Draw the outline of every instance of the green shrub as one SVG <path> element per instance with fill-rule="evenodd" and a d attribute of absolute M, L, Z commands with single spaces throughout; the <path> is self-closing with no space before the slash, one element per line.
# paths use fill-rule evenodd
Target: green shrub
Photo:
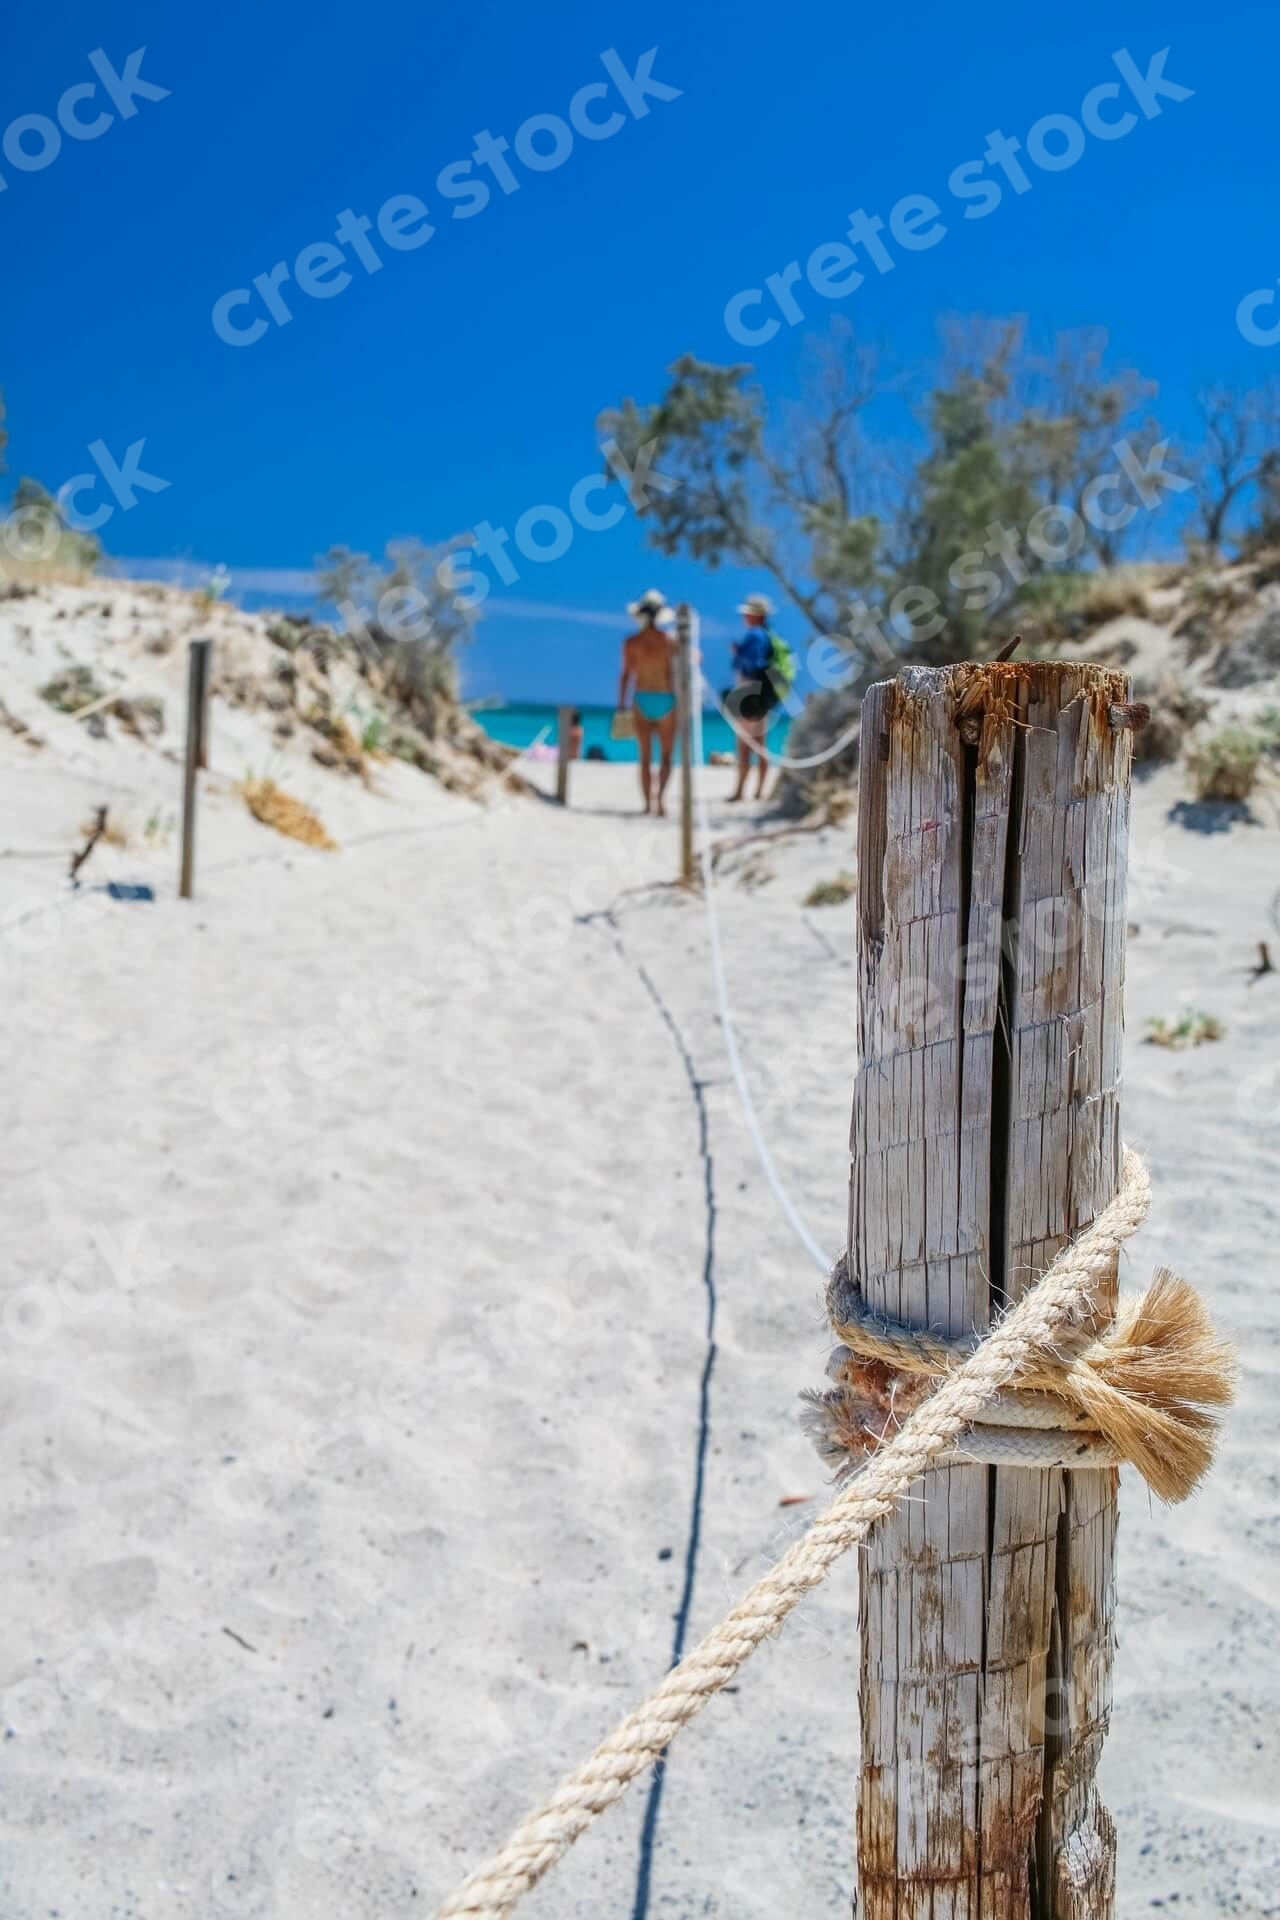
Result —
<path fill-rule="evenodd" d="M 56 676 L 39 689 L 40 696 L 59 711 L 74 714 L 102 697 L 105 691 L 97 682 L 90 667 L 76 664 Z"/>
<path fill-rule="evenodd" d="M 840 874 L 834 880 L 819 882 L 812 887 L 802 903 L 806 907 L 842 904 L 856 893 L 856 877 L 850 874 Z"/>
<path fill-rule="evenodd" d="M 1142 697 L 1149 702 L 1151 711 L 1148 724 L 1133 735 L 1133 757 L 1135 765 L 1151 765 L 1175 762 L 1182 752 L 1188 733 L 1208 717 L 1211 710 L 1209 701 L 1177 681 L 1170 678 Z"/>
<path fill-rule="evenodd" d="M 1258 735 L 1238 725 L 1233 725 L 1208 738 L 1187 755 L 1187 764 L 1195 797 L 1203 802 L 1211 800 L 1241 802 L 1247 800 L 1254 787 L 1263 750 L 1263 741 Z"/>

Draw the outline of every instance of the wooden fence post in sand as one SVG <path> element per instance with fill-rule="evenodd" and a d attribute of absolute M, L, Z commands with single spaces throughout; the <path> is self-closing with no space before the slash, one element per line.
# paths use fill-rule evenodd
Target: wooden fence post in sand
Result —
<path fill-rule="evenodd" d="M 208 770 L 209 697 L 212 663 L 212 639 L 201 642 L 205 649 L 205 655 L 202 673 L 199 707 L 199 730 L 197 764 L 199 770 Z"/>
<path fill-rule="evenodd" d="M 181 865 L 179 898 L 189 899 L 193 895 L 197 769 L 206 762 L 201 758 L 207 739 L 207 720 L 206 711 L 211 641 L 206 638 L 190 641 L 188 660 L 186 734 L 184 770 Z"/>
<path fill-rule="evenodd" d="M 859 1060 L 851 1138 L 850 1271 L 871 1307 L 956 1337 L 981 1330 L 1115 1194 L 1120 1174 L 1119 1094 L 1131 736 L 1110 711 L 1129 697 L 1124 675 L 1083 664 L 1013 663 L 909 670 L 869 691 L 862 713 L 859 822 Z M 1114 1827 L 1094 1785 L 1111 1695 L 1117 1477 L 1113 1469 L 1072 1472 L 967 1465 L 935 1470 L 869 1540 L 860 1579 L 862 1749 L 857 1828 L 862 1920 L 1109 1920 L 1114 1902 Z"/>
<path fill-rule="evenodd" d="M 680 813 L 681 833 L 681 883 L 687 887 L 693 886 L 695 874 L 693 820 L 693 700 L 700 697 L 700 685 L 694 671 L 694 656 L 697 634 L 697 614 L 686 602 L 677 607 L 677 686 L 681 763 Z"/>
<path fill-rule="evenodd" d="M 557 710 L 557 739 L 558 751 L 556 785 L 556 799 L 561 806 L 567 805 L 570 756 L 570 740 L 574 708 L 562 704 Z"/>

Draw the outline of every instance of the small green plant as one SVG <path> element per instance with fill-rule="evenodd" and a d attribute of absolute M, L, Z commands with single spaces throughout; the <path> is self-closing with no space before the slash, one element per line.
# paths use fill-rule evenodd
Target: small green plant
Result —
<path fill-rule="evenodd" d="M 852 897 L 856 891 L 856 877 L 847 873 L 841 873 L 832 880 L 816 883 L 805 897 L 802 904 L 808 908 L 840 904 Z"/>
<path fill-rule="evenodd" d="M 1263 750 L 1270 755 L 1280 753 L 1280 709 L 1273 705 L 1268 705 L 1260 710 L 1255 717 L 1254 726 L 1262 742 Z"/>
<path fill-rule="evenodd" d="M 142 837 L 147 846 L 161 846 L 167 842 L 174 830 L 176 817 L 172 814 L 165 815 L 157 808 L 149 814 L 142 829 Z"/>
<path fill-rule="evenodd" d="M 375 712 L 365 721 L 360 734 L 360 746 L 363 753 L 373 755 L 382 751 L 386 725 L 384 716 Z"/>
<path fill-rule="evenodd" d="M 212 572 L 208 581 L 205 585 L 195 590 L 193 598 L 198 609 L 203 615 L 207 615 L 211 608 L 220 601 L 229 588 L 231 577 L 229 572 L 223 564 L 219 563 Z"/>
<path fill-rule="evenodd" d="M 1179 1050 L 1222 1039 L 1225 1031 L 1221 1021 L 1215 1016 L 1187 1008 L 1173 1023 L 1162 1018 L 1152 1018 L 1147 1021 L 1146 1043 L 1174 1050 Z"/>
<path fill-rule="evenodd" d="M 105 691 L 97 682 L 90 667 L 75 665 L 56 676 L 39 689 L 42 698 L 59 711 L 74 714 L 102 697 Z"/>
<path fill-rule="evenodd" d="M 1231 725 L 1205 740 L 1187 755 L 1187 764 L 1195 797 L 1202 801 L 1242 802 L 1247 800 L 1255 784 L 1264 743 L 1257 734 L 1237 725 Z"/>
<path fill-rule="evenodd" d="M 444 764 L 419 733 L 398 730 L 391 734 L 388 744 L 388 750 L 393 757 L 412 765 L 425 773 L 444 779 Z"/>

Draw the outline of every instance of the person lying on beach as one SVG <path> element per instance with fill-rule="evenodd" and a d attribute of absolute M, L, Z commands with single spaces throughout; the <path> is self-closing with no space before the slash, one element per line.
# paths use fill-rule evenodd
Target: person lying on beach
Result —
<path fill-rule="evenodd" d="M 619 710 L 625 710 L 630 696 L 638 749 L 644 812 L 665 816 L 664 798 L 671 772 L 677 721 L 677 710 L 672 642 L 662 622 L 672 617 L 660 591 L 651 588 L 626 610 L 641 622 L 637 630 L 624 639 L 618 700 Z M 655 736 L 661 751 L 655 807 L 652 785 L 652 747 Z"/>

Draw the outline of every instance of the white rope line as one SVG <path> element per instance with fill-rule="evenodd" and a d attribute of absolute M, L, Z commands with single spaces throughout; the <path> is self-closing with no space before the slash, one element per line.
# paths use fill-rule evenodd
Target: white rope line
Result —
<path fill-rule="evenodd" d="M 825 1254 L 795 1206 L 775 1166 L 758 1121 L 738 1046 L 725 973 L 716 904 L 710 823 L 704 784 L 700 777 L 703 771 L 703 741 L 701 701 L 691 700 L 692 757 L 689 771 L 698 823 L 698 848 L 708 920 L 711 962 L 725 1044 L 741 1106 L 763 1172 L 783 1214 L 810 1257 L 825 1277 L 831 1272 L 832 1258 Z M 698 656 L 691 641 L 691 679 L 706 685 Z"/>
<path fill-rule="evenodd" d="M 772 751 L 760 741 L 743 731 L 715 689 L 702 673 L 699 662 L 695 668 L 703 687 L 732 731 L 741 742 L 759 754 L 772 766 L 790 770 L 803 770 L 813 768 L 833 758 L 857 737 L 861 726 L 861 714 L 836 741 L 817 754 L 801 757 L 792 757 Z"/>
<path fill-rule="evenodd" d="M 547 739 L 552 729 L 551 723 L 547 723 L 527 745 L 517 751 L 515 759 L 511 764 L 513 766 L 530 754 Z"/>

